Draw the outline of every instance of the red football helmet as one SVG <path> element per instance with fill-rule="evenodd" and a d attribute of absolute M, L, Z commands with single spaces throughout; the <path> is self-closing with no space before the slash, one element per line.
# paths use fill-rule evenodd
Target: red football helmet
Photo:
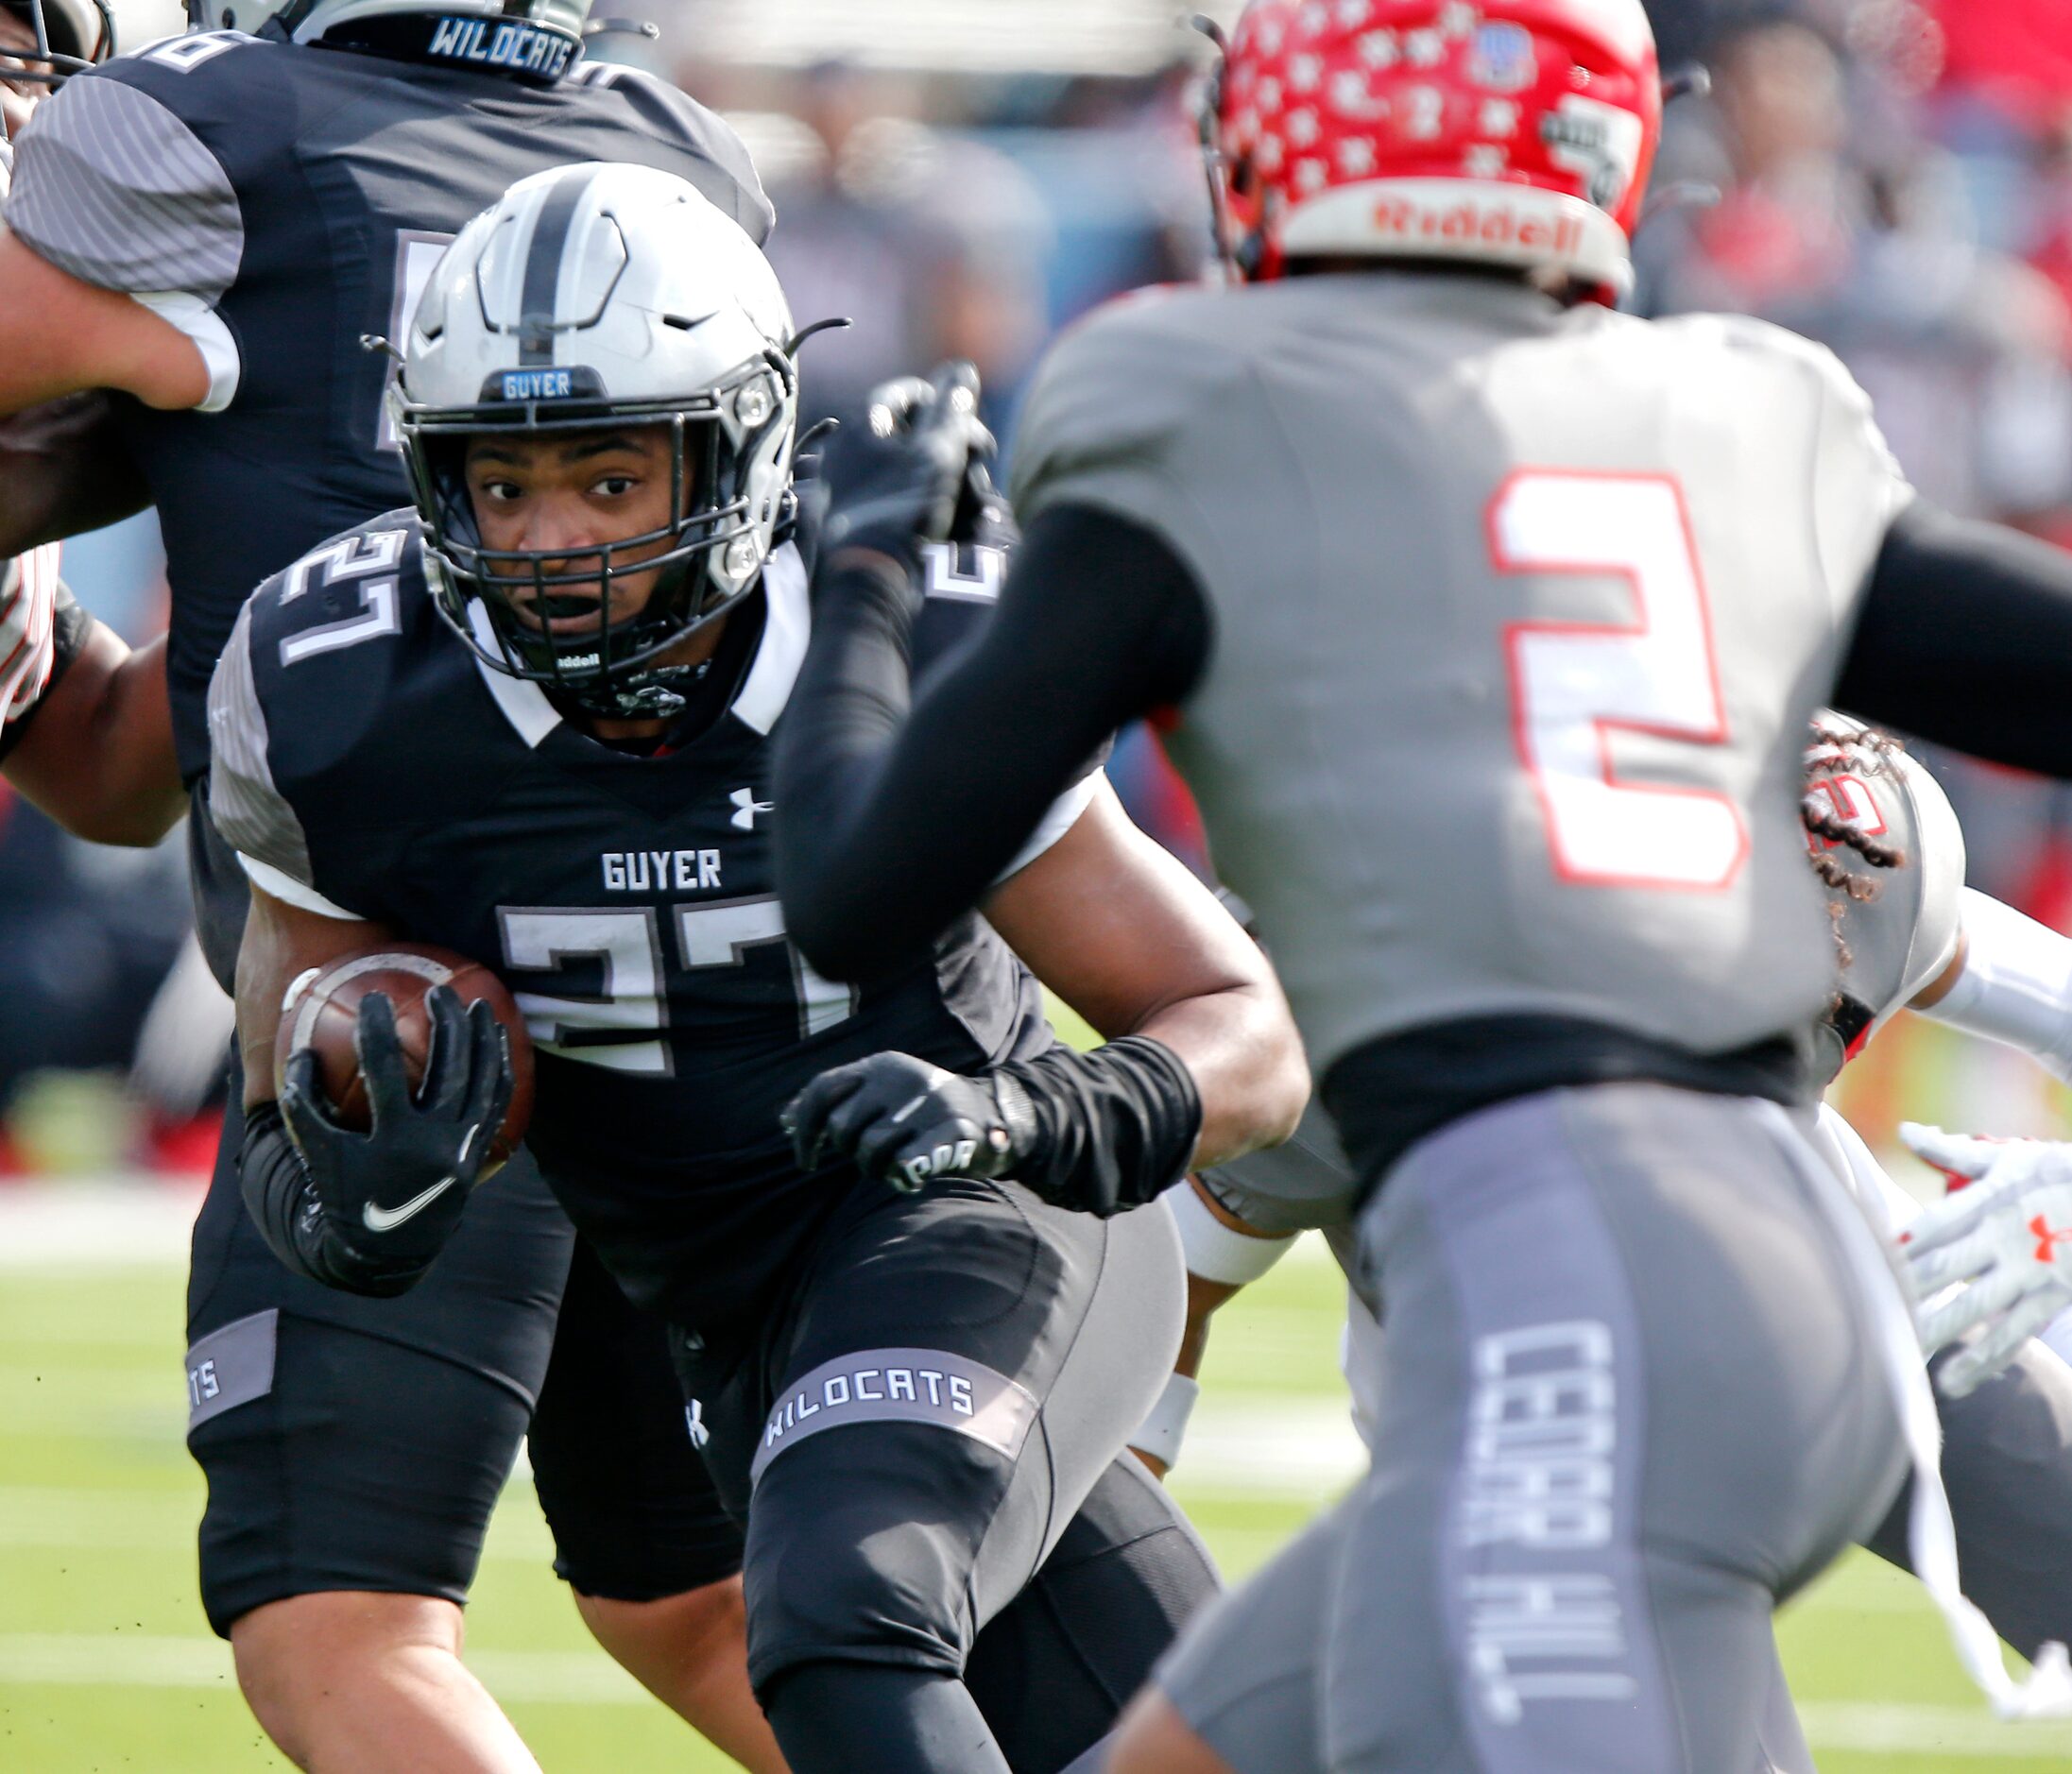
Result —
<path fill-rule="evenodd" d="M 1248 279 L 1277 277 L 1290 258 L 1347 255 L 1460 259 L 1563 272 L 1585 289 L 1611 299 L 1631 284 L 1629 241 L 1659 135 L 1662 95 L 1653 37 L 1640 0 L 1255 0 L 1238 24 L 1218 82 L 1213 125 L 1232 255 Z"/>

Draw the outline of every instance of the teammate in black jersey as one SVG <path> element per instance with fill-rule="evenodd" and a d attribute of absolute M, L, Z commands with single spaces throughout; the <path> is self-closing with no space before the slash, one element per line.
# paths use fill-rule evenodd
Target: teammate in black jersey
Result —
<path fill-rule="evenodd" d="M 100 843 L 149 844 L 163 837 L 185 809 L 186 797 L 174 766 L 161 640 L 136 652 L 77 606 L 58 577 L 59 549 L 39 534 L 21 536 L 21 551 L 0 564 L 0 766 L 23 795 L 77 834 Z M 11 141 L 54 86 L 112 52 L 112 27 L 105 10 L 77 0 L 4 0 L 0 21 L 0 200 L 11 178 Z M 48 515 L 87 474 L 106 411 L 101 396 L 81 394 L 0 422 L 0 523 Z M 116 506 L 87 499 L 80 513 L 89 522 L 123 514 L 119 488 Z"/>
<path fill-rule="evenodd" d="M 74 77 L 24 129 L 0 254 L 9 301 L 0 318 L 0 412 L 92 387 L 118 390 L 86 475 L 16 474 L 54 464 L 45 444 L 0 437 L 9 475 L 5 516 L 39 540 L 156 500 L 169 554 L 171 709 L 180 774 L 198 785 L 207 765 L 203 693 L 238 606 L 258 580 L 336 531 L 399 503 L 405 482 L 380 408 L 390 363 L 361 339 L 396 333 L 442 243 L 513 179 L 537 168 L 601 156 L 677 171 L 760 236 L 770 215 L 740 143 L 711 115 L 647 75 L 579 61 L 582 0 L 402 6 L 392 0 L 197 0 L 192 33 Z M 670 1457 L 695 1476 L 689 1442 L 638 1432 L 638 1411 L 588 1414 L 588 1402 L 643 1381 L 659 1401 L 674 1390 L 659 1330 L 641 1324 L 590 1260 L 571 1268 L 572 1229 L 525 1160 L 473 1219 L 435 1281 L 404 1302 L 357 1301 L 285 1276 L 247 1222 L 231 1180 L 234 1140 L 197 1230 L 189 1339 L 269 1347 L 270 1386 L 231 1408 L 205 1399 L 193 1410 L 189 1441 L 211 1482 L 201 1538 L 201 1593 L 213 1625 L 231 1637 L 242 1683 L 266 1729 L 297 1760 L 331 1767 L 528 1769 L 534 1762 L 459 1659 L 460 1612 L 489 1510 L 539 1398 L 534 1465 L 566 1576 L 593 1629 L 636 1671 L 672 1670 L 666 1696 L 734 1752 L 768 1769 L 779 1758 L 739 1673 L 736 1550 L 627 1476 Z M 77 622 L 56 634 L 56 685 L 9 763 L 9 774 L 78 827 L 110 837 L 163 819 L 172 759 L 159 703 L 156 744 L 95 751 L 141 768 L 111 775 L 61 742 L 114 732 L 139 708 L 150 729 L 153 659 L 118 674 L 110 648 Z M 226 981 L 244 912 L 244 883 L 198 805 L 193 824 L 203 941 Z M 587 1326 L 550 1369 L 549 1347 L 565 1285 Z M 672 1648 L 733 1633 L 732 1680 Z"/>
<path fill-rule="evenodd" d="M 345 1288 L 393 1293 L 449 1261 L 508 1072 L 492 1030 L 443 1001 L 429 1079 L 412 1102 L 380 998 L 361 1017 L 360 1050 L 380 1112 L 370 1136 L 334 1126 L 304 1054 L 288 1061 L 278 1103 L 266 1057 L 305 970 L 387 936 L 427 941 L 479 958 L 511 983 L 540 1055 L 531 1144 L 564 1204 L 634 1301 L 669 1318 L 696 1436 L 729 1514 L 745 1525 L 749 1673 L 794 1770 L 1037 1766 L 998 1741 L 962 1679 L 974 1638 L 1025 1586 L 1159 1391 L 1178 1333 L 1182 1286 L 1173 1229 L 1163 1211 L 1100 1220 L 1047 1200 L 1106 1186 L 1120 1194 L 1285 1134 L 1306 1094 L 1293 1026 L 1259 953 L 1187 872 L 1126 823 L 1097 768 L 1081 773 L 987 899 L 919 961 L 854 989 L 822 981 L 790 947 L 769 878 L 770 749 L 811 625 L 799 549 L 786 541 L 796 394 L 783 298 L 751 240 L 682 181 L 633 167 L 577 166 L 522 181 L 441 260 L 415 317 L 395 408 L 418 505 L 349 531 L 266 583 L 241 614 L 210 691 L 214 813 L 256 889 L 239 967 L 239 1032 L 248 1060 L 243 1194 L 272 1247 L 300 1273 Z M 896 1120 L 935 1129 L 929 1193 L 898 1193 L 850 1166 L 795 1162 L 779 1115 L 815 1073 L 892 1049 L 927 1072 Z M 929 555 L 914 662 L 923 673 L 984 624 L 1000 557 L 985 548 Z M 957 1085 L 1016 1103 L 1017 1183 L 939 1116 Z M 1112 1041 L 1089 1057 L 1058 1049 L 1012 946 Z"/>

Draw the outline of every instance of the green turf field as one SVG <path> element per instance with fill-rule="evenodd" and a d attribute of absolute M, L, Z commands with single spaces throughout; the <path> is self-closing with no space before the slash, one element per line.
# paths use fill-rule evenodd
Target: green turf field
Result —
<path fill-rule="evenodd" d="M 180 1445 L 180 1276 L 170 1265 L 146 1263 L 115 1271 L 0 1269 L 0 1771 L 43 1774 L 133 1769 L 159 1774 L 219 1774 L 283 1765 L 262 1742 L 234 1692 L 226 1650 L 206 1633 L 194 1595 L 191 1539 L 201 1486 Z M 1178 1487 L 1233 1576 L 1263 1560 L 1348 1469 L 1334 1357 L 1339 1290 L 1326 1260 L 1300 1254 L 1225 1315 L 1213 1348 L 1206 1400 Z M 1967 1687 L 1912 1584 L 1860 1554 L 1789 1613 L 1783 1628 L 1789 1663 L 1824 1769 L 1981 1774 L 2012 1765 L 2072 1766 L 2072 1726 L 1997 1727 Z M 499 1513 L 471 1617 L 471 1658 L 551 1770 L 709 1770 L 724 1765 L 592 1651 L 547 1563 L 546 1534 L 522 1477 Z"/>

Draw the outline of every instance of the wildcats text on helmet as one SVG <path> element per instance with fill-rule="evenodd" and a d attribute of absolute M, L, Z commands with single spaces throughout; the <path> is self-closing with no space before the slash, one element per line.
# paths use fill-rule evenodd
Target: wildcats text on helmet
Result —
<path fill-rule="evenodd" d="M 564 33 L 523 22 L 494 23 L 482 17 L 446 16 L 435 20 L 428 44 L 428 54 L 436 58 L 528 73 L 556 79 L 564 72 L 578 44 Z"/>

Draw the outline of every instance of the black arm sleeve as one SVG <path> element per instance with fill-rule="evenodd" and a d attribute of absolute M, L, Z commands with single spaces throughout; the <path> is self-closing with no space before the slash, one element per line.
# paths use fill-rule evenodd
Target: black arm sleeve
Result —
<path fill-rule="evenodd" d="M 1835 692 L 1836 706 L 1860 717 L 1994 761 L 2072 779 L 2072 554 L 2000 525 L 1960 520 L 1918 502 L 1892 522 L 1880 551 Z"/>
<path fill-rule="evenodd" d="M 844 981 L 887 974 L 916 960 L 951 921 L 979 901 L 1094 751 L 1126 722 L 1186 695 L 1206 667 L 1210 642 L 1207 603 L 1188 567 L 1153 533 L 1093 507 L 1060 505 L 1039 515 L 1012 558 L 998 614 L 975 646 L 909 709 L 908 638 L 913 592 L 888 571 L 839 552 L 818 573 L 813 641 L 780 728 L 776 781 L 778 880 L 792 939 L 822 974 Z"/>
<path fill-rule="evenodd" d="M 1083 1054 L 1061 1044 L 1030 1061 L 1011 1062 L 997 1070 L 1020 1086 L 1035 1123 L 1026 1164 L 1015 1173 L 1030 1189 L 1057 1204 L 1104 1217 L 1149 1203 L 1184 1174 L 1198 1142 L 1203 1111 L 1192 1074 L 1172 1050 L 1149 1036 L 1122 1036 Z"/>
<path fill-rule="evenodd" d="M 321 1248 L 317 1234 L 320 1212 L 308 1171 L 287 1131 L 278 1102 L 266 1101 L 247 1111 L 239 1161 L 241 1191 L 247 1210 L 267 1246 L 290 1271 L 320 1283 L 328 1280 L 317 1259 Z"/>

